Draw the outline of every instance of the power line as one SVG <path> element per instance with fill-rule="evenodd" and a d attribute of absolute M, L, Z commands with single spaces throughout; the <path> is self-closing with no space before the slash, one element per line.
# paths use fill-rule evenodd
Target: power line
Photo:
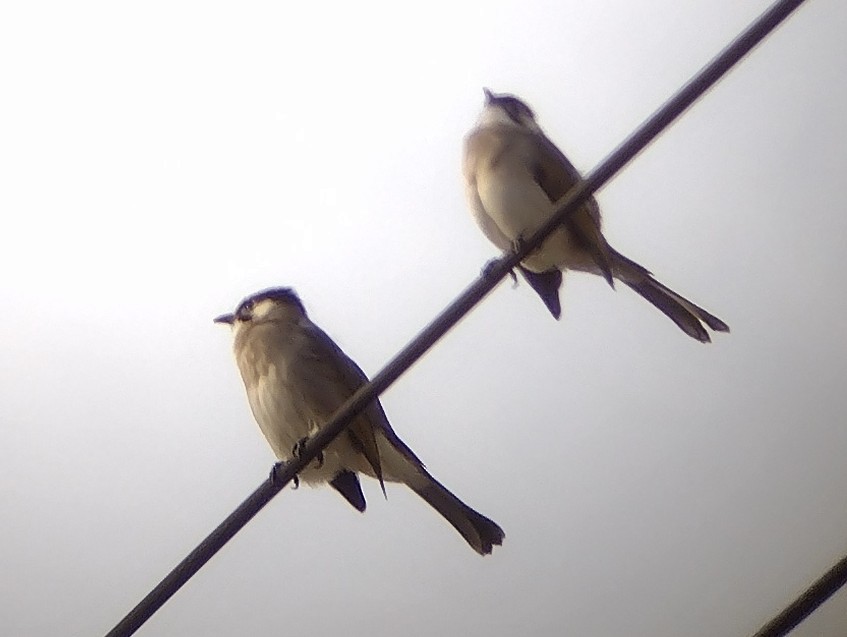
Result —
<path fill-rule="evenodd" d="M 125 637 L 131 635 L 145 622 L 251 519 L 339 434 L 363 409 L 383 392 L 463 317 L 556 228 L 583 202 L 606 183 L 755 46 L 760 42 L 796 9 L 805 0 L 778 0 L 643 124 L 582 181 L 557 202 L 552 218 L 513 253 L 506 254 L 492 262 L 485 272 L 424 329 L 379 372 L 346 401 L 325 426 L 307 442 L 298 458 L 275 466 L 269 479 L 258 488 L 183 560 L 108 633 L 106 637 Z"/>
<path fill-rule="evenodd" d="M 762 627 L 752 637 L 782 637 L 791 631 L 847 583 L 847 557 L 844 557 L 826 573 L 815 582 L 784 610 L 777 616 Z"/>

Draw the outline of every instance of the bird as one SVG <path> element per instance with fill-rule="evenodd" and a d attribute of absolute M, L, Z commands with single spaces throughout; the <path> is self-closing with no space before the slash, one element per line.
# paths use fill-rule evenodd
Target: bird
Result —
<path fill-rule="evenodd" d="M 260 291 L 242 300 L 234 313 L 218 316 L 213 321 L 231 326 L 234 354 L 254 417 L 277 458 L 284 462 L 296 456 L 306 440 L 317 432 L 349 397 L 368 381 L 366 374 L 324 331 L 311 321 L 297 293 L 291 287 L 276 287 Z M 505 535 L 499 525 L 468 506 L 433 477 L 420 460 L 393 430 L 378 399 L 373 402 L 301 472 L 299 478 L 312 487 L 327 483 L 361 513 L 367 507 L 358 476 L 362 474 L 378 479 L 385 494 L 384 481 L 404 483 L 444 517 L 480 555 L 490 554 L 494 545 L 501 545 Z"/>
<path fill-rule="evenodd" d="M 462 168 L 467 202 L 473 217 L 487 238 L 502 251 L 513 250 L 542 226 L 554 214 L 554 204 L 581 180 L 581 174 L 542 130 L 532 109 L 522 99 L 510 94 L 498 94 L 484 88 L 485 102 L 478 120 L 464 139 Z M 587 200 L 535 250 L 518 265 L 518 269 L 557 321 L 562 314 L 559 293 L 565 269 L 602 275 L 613 288 L 615 279 L 620 280 L 667 316 L 688 336 L 705 343 L 712 341 L 706 327 L 717 332 L 729 332 L 729 325 L 656 280 L 649 270 L 613 249 L 602 234 L 600 208 L 592 196 Z"/>

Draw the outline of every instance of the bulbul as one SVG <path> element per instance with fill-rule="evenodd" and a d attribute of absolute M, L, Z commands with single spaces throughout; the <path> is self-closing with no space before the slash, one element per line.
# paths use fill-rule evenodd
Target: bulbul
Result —
<path fill-rule="evenodd" d="M 493 93 L 485 88 L 485 104 L 477 124 L 465 138 L 463 168 L 468 204 L 476 221 L 488 239 L 503 251 L 508 251 L 533 234 L 554 212 L 553 204 L 581 180 L 581 175 L 540 128 L 530 107 L 513 95 Z M 588 200 L 519 265 L 519 270 L 557 320 L 561 314 L 559 295 L 563 271 L 569 269 L 602 275 L 612 287 L 614 278 L 620 280 L 660 310 L 688 335 L 702 342 L 710 342 L 710 337 L 704 325 L 716 331 L 729 332 L 729 327 L 724 322 L 657 281 L 647 269 L 613 249 L 602 234 L 600 209 L 593 197 Z"/>
<path fill-rule="evenodd" d="M 234 313 L 217 317 L 214 322 L 230 324 L 234 335 L 234 352 L 252 412 L 277 458 L 289 461 L 307 439 L 318 431 L 353 393 L 368 380 L 363 371 L 308 316 L 301 301 L 291 288 L 274 288 L 259 292 L 243 300 Z M 299 476 L 304 482 L 314 484 L 328 483 L 360 512 L 367 508 L 358 477 L 360 473 L 377 478 L 384 489 L 384 481 L 403 482 L 452 524 L 476 552 L 484 555 L 490 553 L 494 545 L 501 545 L 505 533 L 496 523 L 473 510 L 431 476 L 414 453 L 393 431 L 379 401 L 375 400 Z"/>

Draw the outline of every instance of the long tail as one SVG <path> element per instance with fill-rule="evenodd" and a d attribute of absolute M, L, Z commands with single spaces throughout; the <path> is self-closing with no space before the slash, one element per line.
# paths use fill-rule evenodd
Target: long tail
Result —
<path fill-rule="evenodd" d="M 728 325 L 713 315 L 657 281 L 647 269 L 610 248 L 615 276 L 670 318 L 680 329 L 693 338 L 701 342 L 710 342 L 710 337 L 703 324 L 717 332 L 729 332 Z"/>
<path fill-rule="evenodd" d="M 496 523 L 472 509 L 429 474 L 422 463 L 412 451 L 391 429 L 386 422 L 378 439 L 380 443 L 380 453 L 387 480 L 395 481 L 404 483 L 444 517 L 462 536 L 473 549 L 482 555 L 490 554 L 494 545 L 501 545 L 505 535 L 502 529 Z"/>
<path fill-rule="evenodd" d="M 482 555 L 491 554 L 494 545 L 501 545 L 505 535 L 502 529 L 493 521 L 472 509 L 425 471 L 421 469 L 418 477 L 406 484 L 437 511 L 458 531 L 473 549 Z"/>

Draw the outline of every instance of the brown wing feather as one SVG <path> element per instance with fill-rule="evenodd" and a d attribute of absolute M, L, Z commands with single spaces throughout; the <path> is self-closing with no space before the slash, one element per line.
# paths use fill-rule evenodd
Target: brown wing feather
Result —
<path fill-rule="evenodd" d="M 536 181 L 554 204 L 582 179 L 579 172 L 556 146 L 544 134 L 538 134 L 538 160 L 533 174 Z M 614 287 L 612 274 L 611 259 L 608 245 L 602 234 L 599 208 L 592 197 L 569 217 L 568 226 L 590 254 L 609 284 Z"/>
<path fill-rule="evenodd" d="M 321 382 L 335 383 L 347 389 L 350 396 L 368 381 L 367 376 L 322 330 L 313 325 L 314 333 L 310 340 L 314 357 L 320 364 L 320 369 L 325 373 Z M 357 449 L 364 455 L 379 481 L 384 494 L 385 490 L 379 452 L 373 427 L 388 423 L 381 406 L 377 400 L 364 410 L 348 427 L 346 432 Z M 328 364 L 332 361 L 338 364 Z"/>

